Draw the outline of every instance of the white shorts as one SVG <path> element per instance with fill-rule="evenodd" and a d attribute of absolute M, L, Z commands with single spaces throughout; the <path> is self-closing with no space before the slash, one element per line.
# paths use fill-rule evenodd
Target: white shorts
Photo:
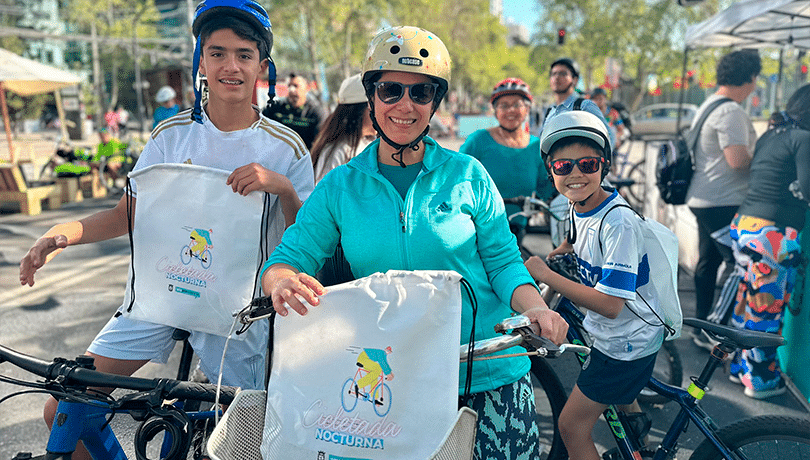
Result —
<path fill-rule="evenodd" d="M 128 360 L 148 360 L 162 364 L 166 363 L 171 352 L 177 341 L 172 338 L 173 327 L 135 320 L 119 315 L 112 318 L 99 333 L 88 348 L 91 353 L 113 359 Z M 254 323 L 246 333 L 247 337 L 243 340 L 230 340 L 224 362 L 222 384 L 230 386 L 236 386 L 245 389 L 265 389 L 265 360 L 270 325 L 265 321 L 259 321 Z M 201 332 L 192 332 L 188 340 L 195 352 L 200 358 L 200 368 L 212 383 L 217 381 L 226 337 Z"/>

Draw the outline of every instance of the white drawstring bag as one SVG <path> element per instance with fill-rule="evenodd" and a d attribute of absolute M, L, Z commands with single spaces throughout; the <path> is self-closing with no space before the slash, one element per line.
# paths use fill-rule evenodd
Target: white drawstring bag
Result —
<path fill-rule="evenodd" d="M 330 287 L 318 306 L 310 308 L 304 317 L 292 311 L 287 317 L 276 317 L 274 327 L 272 368 L 267 390 L 267 412 L 262 445 L 262 456 L 266 460 L 365 459 L 371 460 L 426 459 L 437 449 L 457 417 L 461 304 L 460 275 L 451 271 L 389 271 Z M 377 376 L 368 387 L 360 388 L 357 383 L 376 372 Z"/>
<path fill-rule="evenodd" d="M 260 261 L 260 243 L 263 239 L 262 225 L 265 196 L 274 200 L 270 195 L 256 192 L 243 196 L 236 193 L 226 183 L 229 171 L 187 164 L 157 164 L 133 173 L 129 177 L 136 183 L 137 196 L 132 239 L 132 265 L 125 306 L 128 317 L 191 331 L 197 331 L 227 336 L 233 323 L 232 313 L 245 307 L 253 297 Z M 244 335 L 234 335 L 235 340 L 244 340 Z M 130 301 L 134 290 L 134 302 Z"/>

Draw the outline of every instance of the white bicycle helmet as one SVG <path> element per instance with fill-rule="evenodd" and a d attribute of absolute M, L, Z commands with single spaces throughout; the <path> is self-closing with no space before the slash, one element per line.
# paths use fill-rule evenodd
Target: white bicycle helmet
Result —
<path fill-rule="evenodd" d="M 155 98 L 156 102 L 162 104 L 169 101 L 173 100 L 176 96 L 176 92 L 172 87 L 168 86 L 163 86 L 158 91 Z"/>
<path fill-rule="evenodd" d="M 582 110 L 574 110 L 555 115 L 546 122 L 540 137 L 542 159 L 545 165 L 549 163 L 549 153 L 555 144 L 563 139 L 571 137 L 580 137 L 594 141 L 602 149 L 601 154 L 605 161 L 602 171 L 603 179 L 609 168 L 611 157 L 611 148 L 607 129 L 603 121 L 593 114 Z"/>

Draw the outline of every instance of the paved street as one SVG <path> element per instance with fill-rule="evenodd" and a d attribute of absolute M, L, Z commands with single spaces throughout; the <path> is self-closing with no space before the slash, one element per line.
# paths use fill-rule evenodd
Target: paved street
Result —
<path fill-rule="evenodd" d="M 73 247 L 58 256 L 41 271 L 33 288 L 20 286 L 18 280 L 18 262 L 35 239 L 57 222 L 78 218 L 115 204 L 115 198 L 105 198 L 69 205 L 31 217 L 15 214 L 0 214 L 0 343 L 28 354 L 47 359 L 57 356 L 71 358 L 80 354 L 120 304 L 125 283 L 129 252 L 128 241 L 125 237 L 99 244 Z M 0 404 L 0 460 L 10 459 L 17 451 L 28 450 L 38 454 L 43 452 L 47 432 L 41 420 L 42 395 L 28 395 L 13 398 Z M 750 415 L 767 414 L 787 414 L 808 416 L 808 412 L 795 396 L 789 393 L 764 401 L 756 401 L 743 396 L 741 386 L 732 383 L 719 370 L 703 405 L 721 426 Z M 684 366 L 685 384 L 689 377 L 698 373 L 708 353 L 684 337 L 676 341 Z M 656 441 L 675 416 L 674 404 L 645 408 L 653 417 L 652 442 Z M 553 366 L 570 390 L 578 371 L 573 356 L 554 361 Z M 682 275 L 680 294 L 685 316 L 694 313 L 694 295 L 689 277 Z M 172 362 L 167 366 L 149 365 L 137 375 L 173 377 L 178 353 L 174 354 Z M 544 254 L 550 250 L 548 235 L 530 233 L 526 243 L 535 253 Z M 703 437 L 691 428 L 681 439 L 682 450 L 678 458 L 686 458 Z M 605 449 L 611 441 L 604 424 L 600 424 L 595 440 Z M 7 364 L 0 364 L 0 373 L 19 378 L 30 378 Z M 19 389 L 0 382 L 0 399 Z"/>

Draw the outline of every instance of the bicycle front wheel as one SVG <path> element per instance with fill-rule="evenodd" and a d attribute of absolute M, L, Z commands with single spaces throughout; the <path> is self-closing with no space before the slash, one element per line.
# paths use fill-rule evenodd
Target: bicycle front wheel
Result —
<path fill-rule="evenodd" d="M 557 375 L 545 359 L 532 355 L 531 378 L 536 404 L 536 422 L 538 426 L 542 452 L 539 458 L 543 460 L 561 460 L 567 458 L 567 452 L 560 436 L 558 425 L 559 416 L 567 400 L 567 395 L 563 386 Z"/>
<path fill-rule="evenodd" d="M 796 460 L 810 459 L 810 419 L 785 416 L 759 416 L 742 420 L 721 429 L 717 434 L 724 444 L 741 459 Z M 714 445 L 708 440 L 704 440 L 693 453 L 690 460 L 723 460 L 724 458 Z"/>

